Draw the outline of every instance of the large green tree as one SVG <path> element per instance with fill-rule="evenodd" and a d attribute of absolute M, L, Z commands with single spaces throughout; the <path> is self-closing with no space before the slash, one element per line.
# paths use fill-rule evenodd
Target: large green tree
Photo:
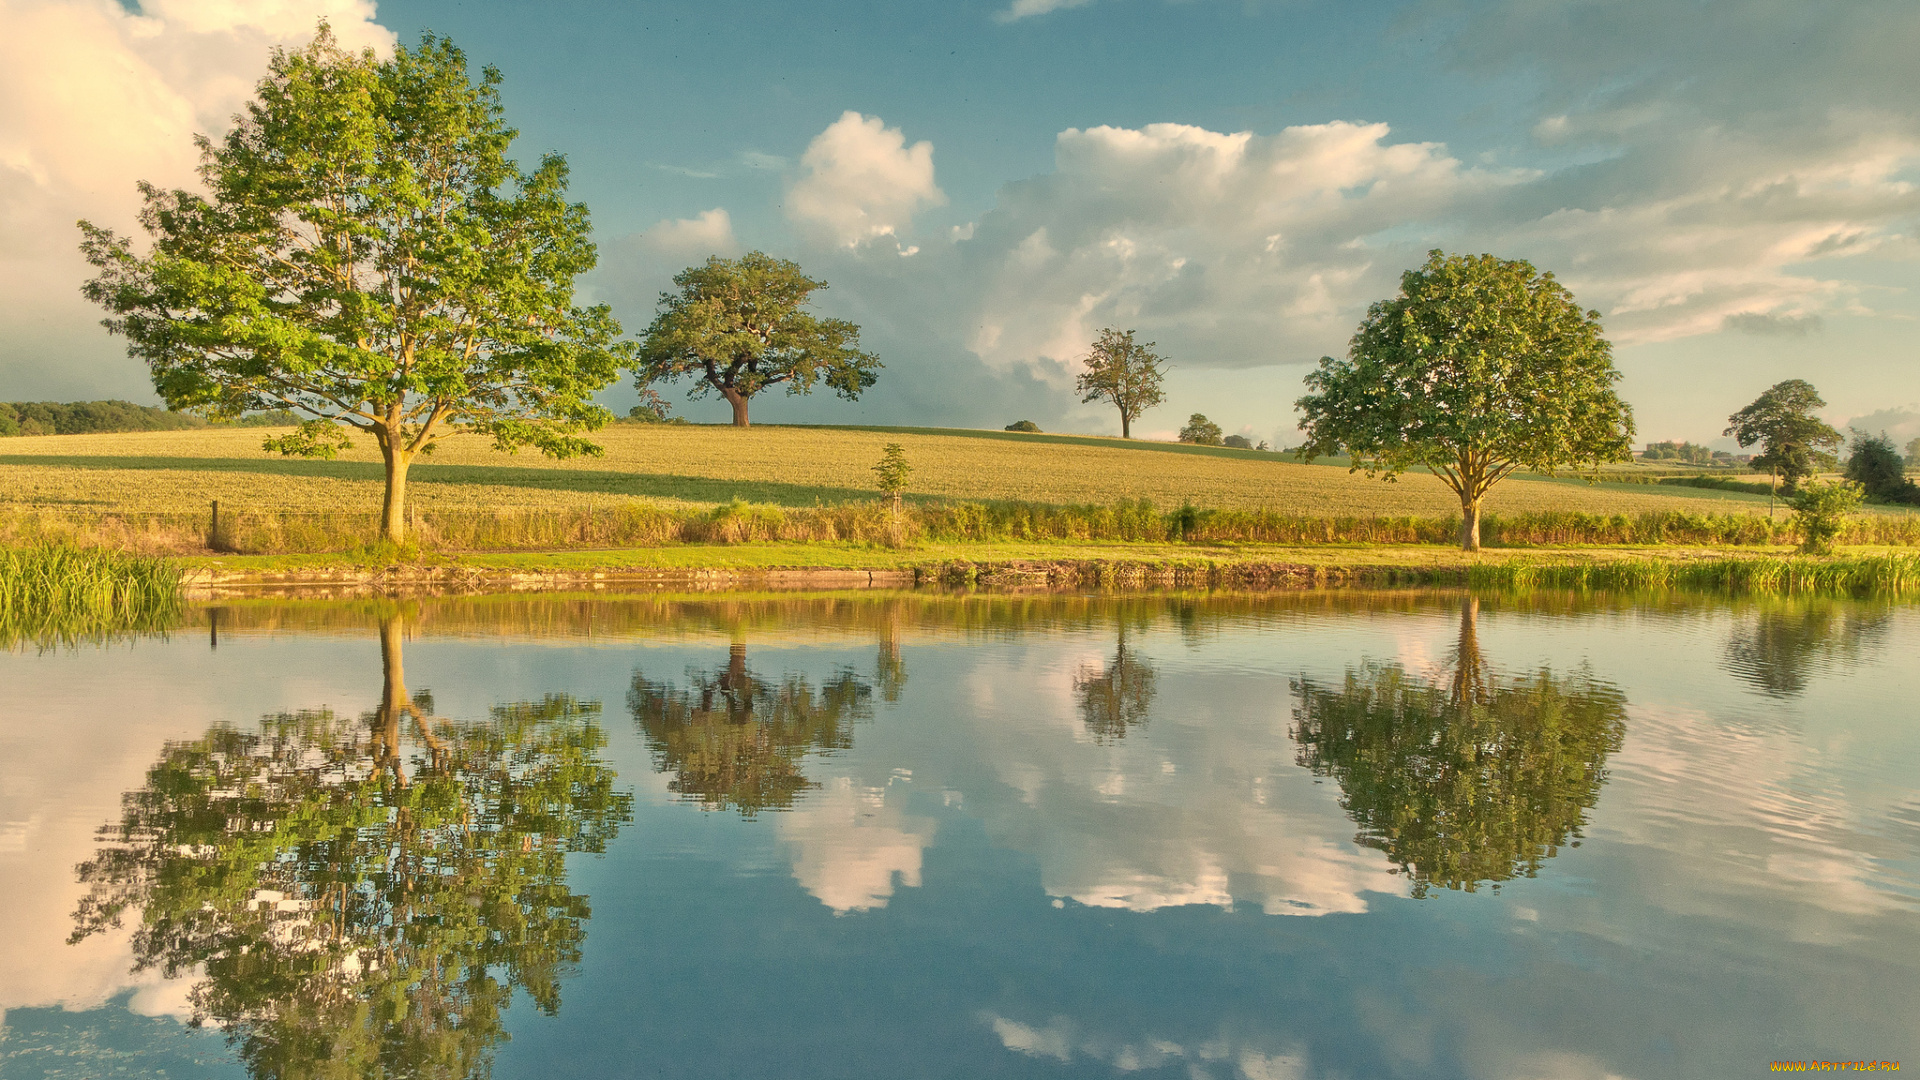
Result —
<path fill-rule="evenodd" d="M 126 795 L 122 820 L 102 831 L 102 850 L 78 871 L 89 890 L 76 915 L 75 941 L 137 914 L 133 945 L 136 967 L 197 977 L 189 996 L 197 1020 L 221 1025 L 252 1076 L 279 1080 L 337 1077 L 486 1077 L 497 1045 L 508 1038 L 501 1016 L 517 986 L 546 1014 L 559 1009 L 561 980 L 580 959 L 590 903 L 566 884 L 569 852 L 601 851 L 631 817 L 631 795 L 616 790 L 596 704 L 561 695 L 495 707 L 485 719 L 458 721 L 432 716 L 431 694 L 408 695 L 401 660 L 405 624 L 391 612 L 381 626 L 384 688 L 377 708 L 355 720 L 322 708 L 269 716 L 253 732 L 217 725 L 200 738 L 167 744 L 142 787 Z"/>
<path fill-rule="evenodd" d="M 1729 425 L 1723 434 L 1734 437 L 1742 448 L 1759 443 L 1763 450 L 1751 460 L 1752 469 L 1768 472 L 1776 485 L 1783 483 L 1788 494 L 1796 491 L 1800 482 L 1822 468 L 1832 468 L 1837 462 L 1835 451 L 1844 440 L 1840 432 L 1813 413 L 1826 405 L 1814 387 L 1804 380 L 1792 379 L 1776 383 L 1747 406 L 1729 417 Z"/>
<path fill-rule="evenodd" d="M 298 52 L 276 51 L 254 99 L 223 141 L 201 138 L 203 194 L 141 185 L 150 251 L 139 253 L 130 239 L 83 221 L 83 253 L 100 271 L 84 291 L 111 314 L 104 324 L 127 339 L 169 407 L 230 419 L 250 410 L 287 408 L 309 419 L 293 434 L 268 439 L 265 448 L 289 455 L 332 457 L 355 429 L 373 437 L 385 460 L 384 536 L 402 541 L 408 465 L 455 431 L 486 434 L 501 451 L 528 445 L 558 457 L 599 451 L 579 436 L 610 418 L 589 397 L 616 378 L 625 352 L 613 343 L 621 330 L 606 307 L 576 307 L 574 278 L 596 265 L 586 207 L 566 201 L 568 166 L 553 154 L 528 173 L 505 155 L 517 132 L 504 124 L 498 71 L 488 67 L 475 83 L 460 49 L 431 35 L 387 60 L 340 50 L 323 24 L 313 43 Z"/>
<path fill-rule="evenodd" d="M 1403 274 L 1399 296 L 1373 304 L 1352 340 L 1346 360 L 1325 357 L 1305 381 L 1312 392 L 1298 400 L 1308 441 L 1298 451 L 1304 457 L 1346 453 L 1356 470 L 1392 479 L 1409 468 L 1426 467 L 1442 478 L 1457 495 L 1462 507 L 1461 545 L 1477 551 L 1482 500 L 1495 484 L 1520 468 L 1551 473 L 1563 467 L 1629 460 L 1633 425 L 1630 407 L 1612 389 L 1619 377 L 1596 310 L 1583 311 L 1565 287 L 1527 262 L 1433 252 L 1425 265 Z"/>
<path fill-rule="evenodd" d="M 1130 438 L 1131 424 L 1141 413 L 1164 402 L 1164 375 L 1167 359 L 1155 351 L 1155 342 L 1137 343 L 1134 339 L 1135 330 L 1101 329 L 1084 361 L 1085 369 L 1077 378 L 1076 390 L 1082 394 L 1084 403 L 1106 401 L 1116 406 L 1120 414 L 1123 438 Z"/>
<path fill-rule="evenodd" d="M 809 393 L 822 382 L 846 400 L 855 400 L 875 383 L 882 362 L 859 348 L 859 328 L 847 320 L 819 318 L 803 309 L 813 292 L 827 287 L 825 282 L 807 277 L 796 263 L 754 251 L 735 260 L 714 256 L 703 265 L 689 268 L 674 277 L 678 292 L 662 293 L 657 316 L 647 331 L 635 368 L 636 385 L 644 391 L 658 383 L 694 376 L 690 398 L 716 392 L 731 405 L 734 426 L 748 427 L 750 398 L 768 387 L 785 383 L 789 395 Z"/>

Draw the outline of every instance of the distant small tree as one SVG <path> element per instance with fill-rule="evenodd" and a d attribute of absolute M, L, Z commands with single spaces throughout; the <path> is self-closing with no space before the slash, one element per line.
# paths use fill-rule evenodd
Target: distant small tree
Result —
<path fill-rule="evenodd" d="M 1920 488 L 1906 477 L 1903 462 L 1891 439 L 1883 432 L 1877 436 L 1855 431 L 1844 471 L 1845 478 L 1861 485 L 1867 497 L 1885 502 L 1920 504 Z"/>
<path fill-rule="evenodd" d="M 876 380 L 881 361 L 858 347 L 859 328 L 848 320 L 819 318 L 803 310 L 811 294 L 827 287 L 825 282 L 807 277 L 796 263 L 755 251 L 734 260 L 713 256 L 704 265 L 684 270 L 673 278 L 678 293 L 661 293 L 659 313 L 647 330 L 634 371 L 638 388 L 693 375 L 692 398 L 716 391 L 731 405 L 734 427 L 749 427 L 749 401 L 759 391 L 784 383 L 790 395 L 808 394 L 822 382 L 848 401 L 857 400 Z"/>
<path fill-rule="evenodd" d="M 1303 458 L 1350 453 L 1353 469 L 1393 478 L 1409 468 L 1425 465 L 1456 491 L 1462 506 L 1461 543 L 1464 550 L 1478 550 L 1481 502 L 1492 486 L 1521 467 L 1550 474 L 1563 466 L 1628 460 L 1633 428 L 1631 410 L 1612 389 L 1619 377 L 1596 310 L 1582 311 L 1567 288 L 1524 261 L 1503 261 L 1491 255 L 1451 256 L 1435 249 L 1424 266 L 1404 273 L 1399 296 L 1373 304 L 1351 343 L 1346 361 L 1324 356 L 1306 382 L 1312 393 L 1298 400 L 1308 440 L 1294 452 Z"/>
<path fill-rule="evenodd" d="M 1006 426 L 1004 430 L 1011 432 L 1034 433 L 1040 433 L 1042 429 L 1034 422 L 1030 420 L 1020 420 Z"/>
<path fill-rule="evenodd" d="M 1920 437 L 1916 437 L 1908 442 L 1905 446 L 1905 455 L 1908 465 L 1920 465 Z"/>
<path fill-rule="evenodd" d="M 1202 414 L 1196 413 L 1191 415 L 1188 424 L 1181 429 L 1178 437 L 1180 442 L 1199 445 L 1218 446 L 1223 445 L 1222 428 Z"/>
<path fill-rule="evenodd" d="M 1231 448 L 1254 449 L 1254 443 L 1248 438 L 1237 434 L 1227 436 L 1222 440 L 1222 445 Z"/>
<path fill-rule="evenodd" d="M 1734 437 L 1743 449 L 1758 443 L 1764 451 L 1754 456 L 1749 464 L 1755 470 L 1769 473 L 1776 487 L 1784 483 L 1785 493 L 1792 494 L 1803 479 L 1837 464 L 1837 456 L 1830 451 L 1842 445 L 1842 434 L 1813 413 L 1826 405 L 1814 387 L 1804 380 L 1792 379 L 1775 384 L 1749 405 L 1729 417 L 1729 425 L 1723 434 Z"/>
<path fill-rule="evenodd" d="M 143 184 L 142 225 L 153 241 L 150 253 L 137 254 L 130 239 L 82 221 L 82 253 L 100 272 L 82 291 L 109 312 L 107 328 L 126 337 L 167 406 L 229 421 L 253 410 L 292 409 L 309 418 L 296 432 L 267 439 L 265 449 L 295 456 L 331 458 L 356 430 L 372 437 L 385 461 L 382 533 L 390 542 L 404 541 L 406 483 L 409 465 L 450 433 L 486 434 L 501 451 L 529 445 L 558 458 L 601 451 L 579 436 L 611 419 L 591 398 L 617 376 L 625 350 L 608 307 L 576 307 L 574 279 L 596 266 L 587 208 L 568 201 L 565 159 L 550 154 L 528 173 L 505 155 L 516 133 L 503 122 L 499 73 L 488 67 L 476 83 L 453 43 L 429 36 L 381 61 L 371 50 L 344 52 L 323 25 L 313 42 L 298 52 L 275 51 L 254 98 L 223 141 L 199 140 L 204 195 Z"/>
<path fill-rule="evenodd" d="M 896 525 L 900 522 L 902 492 L 907 486 L 912 469 L 900 444 L 890 443 L 885 446 L 882 460 L 871 468 L 878 476 L 878 488 L 892 497 L 893 520 Z"/>
<path fill-rule="evenodd" d="M 1077 379 L 1076 388 L 1083 396 L 1083 403 L 1106 401 L 1115 405 L 1120 412 L 1123 438 L 1130 438 L 1130 424 L 1143 412 L 1162 403 L 1164 399 L 1163 382 L 1167 359 L 1154 352 L 1155 343 L 1136 344 L 1133 330 L 1123 331 L 1107 328 L 1102 330 L 1084 361 L 1086 369 Z"/>
<path fill-rule="evenodd" d="M 1832 554 L 1837 539 L 1845 529 L 1847 517 L 1863 500 L 1865 492 L 1858 484 L 1848 480 L 1806 483 L 1788 503 L 1794 512 L 1795 525 L 1801 537 L 1800 550 L 1807 554 Z"/>

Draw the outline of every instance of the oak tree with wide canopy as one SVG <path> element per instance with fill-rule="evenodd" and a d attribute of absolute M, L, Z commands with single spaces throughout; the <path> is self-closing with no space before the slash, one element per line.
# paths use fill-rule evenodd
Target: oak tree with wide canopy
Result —
<path fill-rule="evenodd" d="M 402 541 L 408 465 L 451 433 L 484 433 L 502 451 L 529 445 L 558 458 L 600 450 L 579 436 L 611 418 L 589 398 L 616 377 L 629 347 L 614 344 L 621 330 L 605 306 L 576 307 L 573 281 L 596 263 L 585 205 L 566 201 L 568 171 L 563 157 L 547 155 L 528 173 L 505 155 L 517 132 L 504 124 L 496 69 L 472 81 L 462 51 L 432 35 L 386 59 L 341 50 L 324 24 L 306 49 L 275 52 L 255 98 L 224 140 L 199 139 L 205 194 L 141 185 L 150 251 L 137 253 L 131 239 L 82 221 L 83 253 L 100 271 L 83 291 L 111 314 L 104 325 L 127 338 L 167 406 L 225 419 L 258 409 L 290 409 L 308 418 L 295 433 L 267 439 L 266 449 L 295 456 L 332 457 L 357 430 L 373 437 L 386 464 L 382 535 Z"/>
<path fill-rule="evenodd" d="M 1743 449 L 1759 442 L 1763 452 L 1754 456 L 1749 465 L 1755 470 L 1768 472 L 1777 486 L 1783 480 L 1787 494 L 1795 494 L 1802 480 L 1838 463 L 1834 451 L 1843 443 L 1842 434 L 1814 413 L 1826 404 L 1815 388 L 1805 380 L 1791 379 L 1775 384 L 1744 408 L 1729 416 L 1729 425 L 1722 434 L 1733 437 Z"/>
<path fill-rule="evenodd" d="M 662 293 L 657 316 L 646 333 L 635 369 L 636 386 L 644 393 L 655 384 L 693 375 L 692 398 L 716 391 L 731 405 L 734 426 L 748 427 L 750 398 L 773 385 L 785 384 L 789 395 L 809 394 L 821 382 L 850 402 L 875 383 L 882 362 L 859 348 L 859 328 L 848 320 L 821 318 L 803 310 L 813 292 L 827 287 L 826 282 L 807 277 L 796 263 L 755 251 L 734 260 L 716 256 L 675 276 L 678 292 Z"/>
<path fill-rule="evenodd" d="M 1372 304 L 1343 361 L 1327 356 L 1305 381 L 1312 392 L 1298 400 L 1308 438 L 1299 451 L 1302 457 L 1348 453 L 1355 469 L 1392 479 L 1409 468 L 1426 467 L 1444 480 L 1460 498 L 1462 549 L 1478 551 L 1482 501 L 1493 485 L 1520 468 L 1551 474 L 1559 468 L 1628 460 L 1633 428 L 1631 410 L 1612 389 L 1619 377 L 1596 310 L 1583 311 L 1566 288 L 1525 261 L 1507 261 L 1491 255 L 1457 256 L 1434 250 L 1425 266 L 1404 273 L 1399 296 Z"/>

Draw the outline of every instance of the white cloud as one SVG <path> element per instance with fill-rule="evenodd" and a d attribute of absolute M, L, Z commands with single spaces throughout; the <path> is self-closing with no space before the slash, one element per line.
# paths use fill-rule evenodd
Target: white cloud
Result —
<path fill-rule="evenodd" d="M 995 21 L 1006 23 L 1049 13 L 1053 11 L 1080 7 L 1090 4 L 1093 0 L 1015 0 L 1006 10 L 994 14 Z"/>
<path fill-rule="evenodd" d="M 803 232 L 836 245 L 850 247 L 881 236 L 902 237 L 918 209 L 945 204 L 947 198 L 935 182 L 932 143 L 923 140 L 908 147 L 901 129 L 887 128 L 879 117 L 865 117 L 850 109 L 811 142 L 801 160 L 802 173 L 787 189 L 785 208 L 788 216 Z"/>
<path fill-rule="evenodd" d="M 70 381 L 139 386 L 144 375 L 129 361 L 119 374 L 91 369 L 75 378 L 39 369 L 50 363 L 74 363 L 120 352 L 95 325 L 99 316 L 77 293 L 89 270 L 78 254 L 74 220 L 84 217 L 125 231 L 134 227 L 139 201 L 135 183 L 144 179 L 163 186 L 192 186 L 198 158 L 193 136 L 222 133 L 264 72 L 272 47 L 304 44 L 325 17 L 344 46 L 391 48 L 393 35 L 373 22 L 374 6 L 365 0 L 241 3 L 236 0 L 149 0 L 136 15 L 111 0 L 0 0 L 0 378 L 24 389 Z"/>
<path fill-rule="evenodd" d="M 643 232 L 634 241 L 648 252 L 673 258 L 698 260 L 713 255 L 733 256 L 740 251 L 740 245 L 733 231 L 730 215 L 723 207 L 702 212 L 692 219 L 665 219 Z"/>

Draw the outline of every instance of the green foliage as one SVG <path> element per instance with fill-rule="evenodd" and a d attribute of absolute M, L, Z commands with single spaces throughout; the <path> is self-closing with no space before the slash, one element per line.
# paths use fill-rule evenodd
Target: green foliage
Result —
<path fill-rule="evenodd" d="M 1562 467 L 1628 460 L 1632 413 L 1612 388 L 1619 378 L 1596 311 L 1582 311 L 1566 288 L 1525 261 L 1504 261 L 1489 255 L 1453 257 L 1435 249 L 1424 267 L 1404 273 L 1400 295 L 1374 304 L 1351 342 L 1347 360 L 1323 357 L 1318 370 L 1306 376 L 1310 393 L 1298 400 L 1308 441 L 1296 452 L 1303 458 L 1349 453 L 1354 470 L 1392 478 L 1412 467 L 1425 466 L 1443 478 L 1462 500 L 1462 547 L 1477 549 L 1480 502 L 1493 485 L 1521 467 L 1550 475 Z"/>
<path fill-rule="evenodd" d="M 671 407 L 653 386 L 642 386 L 638 388 L 641 401 L 631 408 L 627 415 L 627 421 L 634 423 L 686 423 L 685 418 L 673 417 Z"/>
<path fill-rule="evenodd" d="M 1426 897 L 1433 886 L 1472 892 L 1482 884 L 1535 876 L 1544 861 L 1578 838 L 1606 780 L 1606 758 L 1623 744 L 1626 702 L 1618 689 L 1581 671 L 1565 676 L 1546 669 L 1509 677 L 1494 672 L 1477 650 L 1471 600 L 1465 602 L 1461 647 L 1445 684 L 1422 679 L 1397 664 L 1368 663 L 1347 672 L 1343 684 L 1328 687 L 1306 678 L 1296 681 L 1295 738 L 1300 765 L 1340 783 L 1343 807 L 1361 830 L 1357 842 L 1381 850 L 1411 879 L 1413 896 Z"/>
<path fill-rule="evenodd" d="M 798 794 L 814 785 L 801 768 L 809 753 L 852 747 L 852 723 L 871 716 L 871 686 L 845 670 L 817 689 L 802 676 L 788 674 L 776 682 L 756 675 L 747 666 L 745 643 L 732 645 L 727 667 L 717 670 L 688 670 L 686 688 L 635 673 L 627 703 L 653 755 L 656 769 L 674 775 L 667 788 L 710 811 L 731 808 L 748 818 L 764 810 L 790 808 Z"/>
<path fill-rule="evenodd" d="M 1006 426 L 1004 430 L 1011 432 L 1040 433 L 1042 429 L 1034 422 L 1030 420 L 1019 420 Z"/>
<path fill-rule="evenodd" d="M 458 722 L 431 716 L 431 694 L 408 696 L 401 675 L 398 618 L 383 625 L 384 705 L 355 721 L 322 709 L 270 715 L 252 733 L 218 725 L 199 739 L 167 744 L 143 787 L 126 795 L 121 822 L 102 831 L 103 848 L 78 871 L 89 891 L 75 915 L 74 941 L 102 931 L 136 910 L 135 968 L 198 976 L 189 997 L 198 1021 L 216 1020 L 254 1076 L 484 1076 L 506 1033 L 500 1017 L 517 986 L 546 1014 L 558 1010 L 560 981 L 580 959 L 589 902 L 566 887 L 568 853 L 601 851 L 631 815 L 631 795 L 614 791 L 614 771 L 603 763 L 599 705 L 562 695 L 495 707 L 485 720 Z"/>
<path fill-rule="evenodd" d="M 1806 483 L 1788 503 L 1794 512 L 1795 526 L 1801 537 L 1800 549 L 1810 554 L 1832 554 L 1836 540 L 1846 531 L 1847 517 L 1864 499 L 1866 493 L 1860 485 L 1849 480 Z"/>
<path fill-rule="evenodd" d="M 896 495 L 905 489 L 911 476 L 912 468 L 901 445 L 896 443 L 890 443 L 885 446 L 882 460 L 871 468 L 877 476 L 877 485 L 881 491 Z"/>
<path fill-rule="evenodd" d="M 164 631 L 182 611 L 181 570 L 171 560 L 53 543 L 0 548 L 0 648 L 11 648 L 25 640 L 44 645 L 102 639 L 128 633 Z"/>
<path fill-rule="evenodd" d="M 1225 447 L 1241 449 L 1255 449 L 1253 442 L 1247 437 L 1236 434 L 1225 436 L 1221 443 Z"/>
<path fill-rule="evenodd" d="M 1788 494 L 1794 492 L 1802 480 L 1837 463 L 1837 457 L 1828 450 L 1841 446 L 1842 434 L 1813 413 L 1826 404 L 1811 384 L 1794 378 L 1775 384 L 1750 404 L 1730 416 L 1725 435 L 1735 437 L 1742 449 L 1760 443 L 1763 452 L 1754 456 L 1749 464 L 1756 471 L 1767 472 L 1781 479 Z"/>
<path fill-rule="evenodd" d="M 169 406 L 230 420 L 254 410 L 291 409 L 342 435 L 341 426 L 372 435 L 386 457 L 388 489 L 384 523 L 392 541 L 402 539 L 405 466 L 451 431 L 484 433 L 505 452 L 529 445 L 557 458 L 599 451 L 579 436 L 609 419 L 590 396 L 614 379 L 626 350 L 613 344 L 621 330 L 606 307 L 575 307 L 573 280 L 596 264 L 586 207 L 566 201 L 567 164 L 552 154 L 525 173 L 505 154 L 516 133 L 502 121 L 499 72 L 489 68 L 473 83 L 463 54 L 448 41 L 427 36 L 387 60 L 340 50 L 324 24 L 312 44 L 297 52 L 276 51 L 254 99 L 223 141 L 200 140 L 206 195 L 141 185 L 150 252 L 136 254 L 131 240 L 82 221 L 83 255 L 100 270 L 84 292 L 108 311 L 107 327 L 127 337 L 131 354 L 149 364 L 156 389 Z M 340 441 L 313 426 L 295 437 L 268 440 L 267 450 L 325 457 Z"/>
<path fill-rule="evenodd" d="M 1684 442 L 1665 441 L 1648 443 L 1642 458 L 1647 461 L 1673 461 L 1698 465 L 1733 464 L 1733 455 L 1724 451 L 1715 451 L 1705 446 Z"/>
<path fill-rule="evenodd" d="M 654 385 L 693 375 L 692 398 L 716 391 L 732 405 L 735 425 L 747 427 L 749 399 L 768 387 L 785 383 L 788 394 L 808 394 L 821 382 L 847 400 L 855 400 L 876 382 L 881 361 L 858 348 L 859 327 L 847 320 L 819 318 L 803 310 L 813 292 L 827 287 L 825 282 L 807 277 L 796 263 L 754 251 L 736 260 L 714 256 L 704 265 L 684 270 L 673 278 L 679 292 L 661 294 L 659 313 L 648 329 L 634 367 L 636 385 L 644 392 Z"/>
<path fill-rule="evenodd" d="M 1162 403 L 1164 399 L 1163 382 L 1167 359 L 1154 351 L 1155 343 L 1136 344 L 1133 330 L 1119 331 L 1113 328 L 1103 328 L 1084 361 L 1086 368 L 1077 378 L 1075 390 L 1083 395 L 1083 403 L 1106 401 L 1116 406 L 1121 416 L 1123 437 L 1130 438 L 1131 423 L 1145 411 Z"/>
<path fill-rule="evenodd" d="M 1920 504 L 1920 487 L 1906 477 L 1903 461 L 1892 440 L 1884 432 L 1873 436 L 1856 430 L 1844 471 L 1845 478 L 1861 486 L 1870 500 L 1891 503 Z"/>
<path fill-rule="evenodd" d="M 104 433 L 192 429 L 206 426 L 206 421 L 198 417 L 119 400 L 65 403 L 47 402 L 0 402 L 0 436 Z"/>
<path fill-rule="evenodd" d="M 1199 413 L 1191 414 L 1188 422 L 1180 431 L 1178 437 L 1180 442 L 1196 445 L 1211 446 L 1219 446 L 1224 445 L 1220 426 Z M 1240 439 L 1241 444 L 1245 444 L 1246 440 Z"/>
<path fill-rule="evenodd" d="M 1510 590 L 1539 588 L 1605 591 L 1709 590 L 1738 594 L 1797 596 L 1894 596 L 1920 593 L 1920 555 L 1892 554 L 1881 556 L 1812 559 L 1769 557 L 1747 557 L 1683 560 L 1635 558 L 1565 564 L 1510 562 L 1469 567 L 1466 583 L 1474 588 Z"/>

